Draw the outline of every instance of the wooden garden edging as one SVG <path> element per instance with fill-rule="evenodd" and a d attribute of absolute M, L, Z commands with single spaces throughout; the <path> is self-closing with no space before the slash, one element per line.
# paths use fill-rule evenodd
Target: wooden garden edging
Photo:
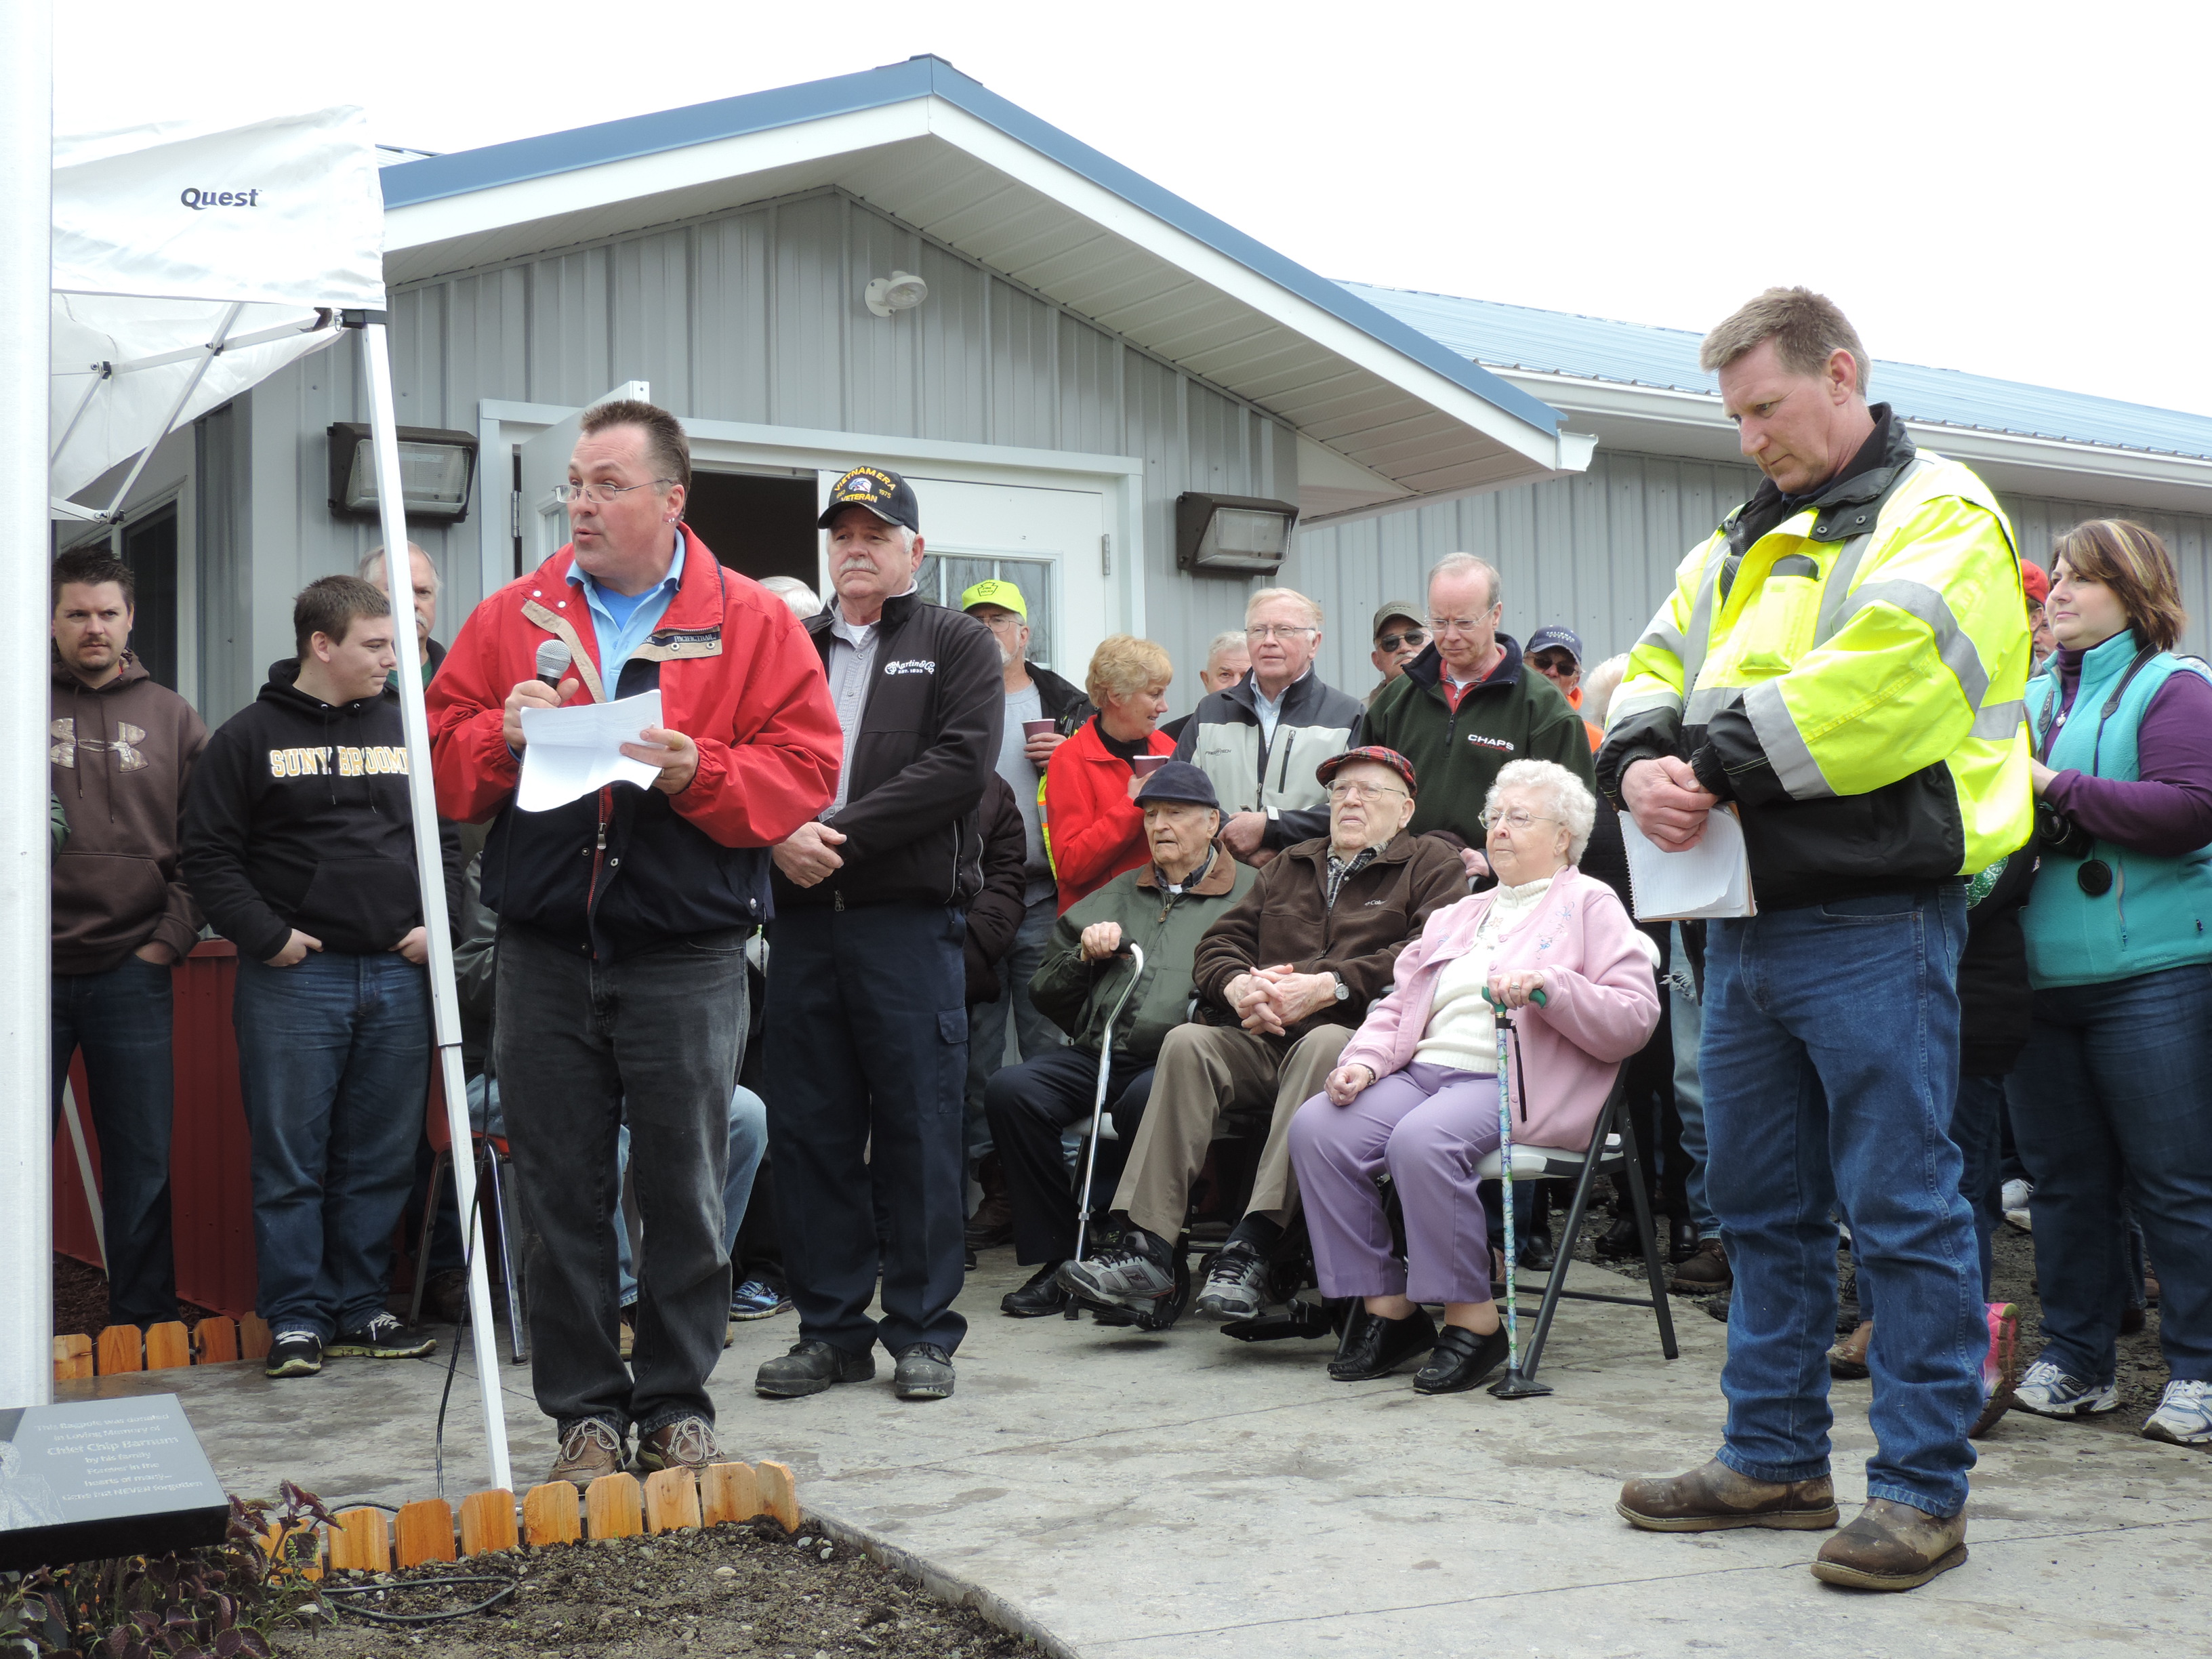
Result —
<path fill-rule="evenodd" d="M 214 1316 L 189 1328 L 181 1321 L 160 1323 L 143 1330 L 130 1325 L 109 1326 L 95 1340 L 79 1334 L 56 1336 L 52 1340 L 55 1381 L 264 1358 L 272 1346 L 270 1328 L 258 1315 L 237 1322 Z"/>

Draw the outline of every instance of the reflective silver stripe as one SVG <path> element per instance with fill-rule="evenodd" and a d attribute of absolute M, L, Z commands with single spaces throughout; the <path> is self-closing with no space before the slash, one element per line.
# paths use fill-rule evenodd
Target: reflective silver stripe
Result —
<path fill-rule="evenodd" d="M 1744 695 L 1744 708 L 1763 750 L 1778 778 L 1793 799 L 1827 799 L 1835 794 L 1812 756 L 1809 747 L 1797 729 L 1784 700 L 1779 681 L 1769 680 L 1750 688 Z"/>
<path fill-rule="evenodd" d="M 2025 701 L 2012 701 L 1982 709 L 1976 714 L 1972 728 L 1972 735 L 1974 738 L 1996 742 L 2008 742 L 2027 721 L 2027 706 Z"/>
<path fill-rule="evenodd" d="M 1683 636 L 1663 611 L 1654 619 L 1643 636 L 1638 641 L 1634 648 L 1638 649 L 1647 647 L 1657 647 L 1667 650 L 1680 661 L 1686 657 L 1686 647 Z"/>
<path fill-rule="evenodd" d="M 1885 604 L 1919 618 L 1932 629 L 1939 654 L 1959 682 L 1969 706 L 1978 708 L 1989 690 L 1989 679 L 1975 645 L 1959 625 L 1947 599 L 1937 589 L 1919 581 L 1894 579 L 1865 583 L 1850 598 L 1842 614 L 1842 621 L 1875 604 Z"/>
<path fill-rule="evenodd" d="M 1607 725 L 1608 730 L 1626 718 L 1652 711 L 1679 712 L 1683 705 L 1679 693 L 1661 690 L 1626 696 L 1616 696 L 1607 709 Z"/>
<path fill-rule="evenodd" d="M 1716 715 L 1739 698 L 1741 688 L 1715 685 L 1693 691 L 1688 701 L 1684 717 L 1685 725 L 1698 726 L 1708 725 Z"/>
<path fill-rule="evenodd" d="M 1725 562 L 1726 538 L 1717 536 L 1707 543 L 1706 560 L 1693 605 L 1685 647 L 1680 653 L 1683 667 L 1682 684 L 1686 691 L 1693 691 L 1710 647 L 1717 585 L 1721 569 Z"/>
<path fill-rule="evenodd" d="M 1847 540 L 1842 546 L 1825 582 L 1813 641 L 1814 647 L 1825 642 L 1839 628 L 1847 612 L 1844 609 L 1860 563 L 1881 526 L 1878 516 L 1875 528 Z M 1885 504 L 1896 500 L 1906 485 L 1929 465 L 1924 458 L 1916 457 L 1914 462 L 1886 493 Z"/>

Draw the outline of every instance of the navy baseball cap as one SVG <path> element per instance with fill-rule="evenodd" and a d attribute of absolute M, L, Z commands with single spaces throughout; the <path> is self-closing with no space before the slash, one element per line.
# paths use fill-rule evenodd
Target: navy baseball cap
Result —
<path fill-rule="evenodd" d="M 1572 630 L 1563 626 L 1553 625 L 1540 628 L 1531 636 L 1524 647 L 1524 654 L 1531 656 L 1545 649 L 1563 649 L 1569 653 L 1578 665 L 1583 661 L 1584 654 L 1582 641 Z"/>
<path fill-rule="evenodd" d="M 1142 784 L 1136 799 L 1139 806 L 1157 803 L 1192 804 L 1219 811 L 1219 800 L 1210 778 L 1204 770 L 1189 763 L 1172 760 L 1157 769 Z"/>
<path fill-rule="evenodd" d="M 836 514 L 848 506 L 865 506 L 884 521 L 915 532 L 919 531 L 918 505 L 914 492 L 900 475 L 879 467 L 862 465 L 845 472 L 832 486 L 826 507 L 817 521 L 819 528 L 829 529 Z"/>

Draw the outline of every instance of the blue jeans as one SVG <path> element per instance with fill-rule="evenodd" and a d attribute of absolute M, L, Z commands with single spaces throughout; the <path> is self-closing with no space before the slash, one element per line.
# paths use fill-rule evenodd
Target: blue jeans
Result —
<path fill-rule="evenodd" d="M 1988 1340 L 1971 1212 L 1959 1193 L 1962 1159 L 1949 1133 L 1958 1070 L 1957 961 L 1966 935 L 1962 885 L 1779 910 L 1709 927 L 1701 1057 L 1711 1163 L 1707 1185 L 1735 1276 L 1723 1382 L 1729 1417 L 1719 1459 L 1748 1478 L 1778 1483 L 1812 1479 L 1829 1471 L 1828 1350 L 1837 1310 L 1835 1207 L 1850 1214 L 1866 1273 L 1883 1309 L 1870 1355 L 1876 1453 L 1868 1464 L 1868 1493 L 1945 1516 L 1962 1508 L 1974 1454 L 1966 1436 L 1983 1405 L 1980 1370 Z"/>
<path fill-rule="evenodd" d="M 2212 1379 L 2212 965 L 2194 965 L 2101 984 L 2036 991 L 2033 1032 L 2010 1083 L 2016 1139 L 2029 1171 L 2045 1356 L 2076 1378 L 2101 1382 L 2114 1376 L 2118 1327 L 2130 1270 L 2123 1196 L 2131 1202 L 2160 1279 L 2160 1346 L 2175 1380 Z M 2132 1273 L 2140 1297 L 2140 1264 Z"/>
<path fill-rule="evenodd" d="M 1668 981 L 1671 1034 L 1674 1056 L 1674 1097 L 1680 1125 L 1680 1143 L 1686 1167 L 1684 1186 L 1690 1218 L 1704 1235 L 1716 1234 L 1720 1225 L 1707 1194 L 1707 1131 L 1700 1064 L 1700 1049 L 1703 1014 L 1690 962 L 1682 940 L 1680 923 L 1670 925 L 1670 958 Z M 1652 1149 L 1641 1149 L 1647 1158 Z"/>
<path fill-rule="evenodd" d="M 767 1146 L 766 1104 L 755 1091 L 738 1085 L 730 1101 L 728 1161 L 722 1192 L 723 1238 L 726 1253 L 732 1249 L 750 1200 L 755 1177 Z M 619 1208 L 613 1219 L 617 1250 L 618 1302 L 627 1310 L 637 1300 L 640 1289 L 633 1271 L 628 1230 Z M 626 1123 L 617 1136 L 617 1184 L 628 1170 L 631 1135 Z"/>
<path fill-rule="evenodd" d="M 1030 981 L 1042 965 L 1057 916 L 1057 896 L 1049 896 L 1030 906 L 1012 944 L 996 968 L 1002 988 L 997 1001 L 969 1008 L 969 1037 L 965 1099 L 966 1152 L 971 1163 L 994 1151 L 992 1133 L 985 1110 L 985 1085 L 1004 1062 L 1006 1024 L 1012 1015 L 1022 1061 L 1034 1060 L 1066 1044 L 1066 1033 L 1033 1006 L 1029 992 Z"/>
<path fill-rule="evenodd" d="M 2005 1079 L 1989 1075 L 1961 1074 L 1958 1080 L 1950 1135 L 1961 1153 L 1962 1169 L 1960 1190 L 1972 1214 L 1984 1302 L 1993 1299 L 1993 1237 L 2001 1215 L 2002 1125 L 2005 1109 Z M 1862 1320 L 1875 1319 L 1872 1285 L 1862 1271 L 1857 1296 Z"/>
<path fill-rule="evenodd" d="M 307 1330 L 326 1341 L 337 1333 L 359 1329 L 385 1310 L 394 1232 L 412 1179 L 414 1147 L 424 1120 L 430 1049 L 430 1011 L 426 974 L 396 954 L 352 956 L 325 951 L 285 969 L 240 957 L 234 1007 L 244 1109 L 250 1129 L 258 1282 L 257 1310 L 274 1331 Z"/>
<path fill-rule="evenodd" d="M 100 1158 L 100 1201 L 109 1289 L 109 1323 L 145 1325 L 174 1320 L 178 1314 L 172 1231 L 169 1158 L 173 1116 L 173 969 L 127 955 L 115 966 L 100 973 L 52 976 L 52 1101 L 57 1122 L 71 1054 L 83 1049 L 89 1099 L 79 1103 L 96 1135 Z"/>

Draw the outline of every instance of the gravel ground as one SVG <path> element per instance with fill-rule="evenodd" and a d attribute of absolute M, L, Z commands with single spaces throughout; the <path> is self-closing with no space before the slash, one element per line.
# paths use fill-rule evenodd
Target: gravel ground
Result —
<path fill-rule="evenodd" d="M 496 1591 L 496 1584 L 439 1584 L 436 1581 L 483 1572 L 516 1577 L 518 1593 L 497 1607 L 434 1625 L 381 1626 L 342 1613 L 334 1628 L 281 1635 L 276 1650 L 299 1659 L 364 1659 L 384 1655 L 477 1659 L 665 1659 L 701 1654 L 823 1659 L 827 1656 L 889 1655 L 893 1659 L 988 1659 L 1036 1650 L 965 1608 L 950 1607 L 852 1549 L 806 1531 L 789 1539 L 773 1523 L 756 1522 L 654 1538 L 562 1546 L 416 1569 L 404 1575 L 336 1574 L 333 1584 L 385 1584 L 398 1577 L 434 1580 L 427 1588 L 392 1590 L 380 1597 L 339 1596 L 333 1604 L 371 1605 L 386 1612 L 427 1612 L 467 1606 Z"/>

